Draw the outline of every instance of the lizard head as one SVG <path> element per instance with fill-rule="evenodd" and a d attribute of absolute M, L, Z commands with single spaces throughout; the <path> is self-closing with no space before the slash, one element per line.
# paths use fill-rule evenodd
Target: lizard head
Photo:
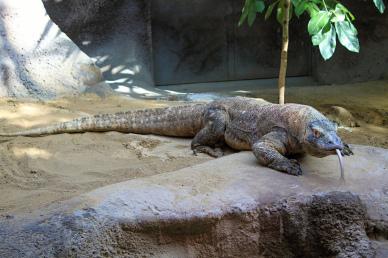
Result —
<path fill-rule="evenodd" d="M 335 125 L 330 121 L 326 119 L 320 119 L 313 121 L 309 122 L 306 130 L 304 142 L 303 146 L 306 152 L 311 155 L 318 157 L 324 157 L 328 155 L 336 154 L 337 149 L 341 151 L 344 147 L 344 146 L 340 138 L 337 134 L 337 129 Z"/>

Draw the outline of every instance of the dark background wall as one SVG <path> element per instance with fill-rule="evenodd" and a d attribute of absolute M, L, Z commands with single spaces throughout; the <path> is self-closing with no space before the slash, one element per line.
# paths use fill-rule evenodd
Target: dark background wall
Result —
<path fill-rule="evenodd" d="M 48 13 L 55 23 L 88 54 L 96 59 L 99 66 L 103 68 L 105 78 L 116 82 L 116 87 L 121 84 L 132 85 L 159 85 L 268 78 L 276 78 L 278 71 L 281 37 L 280 28 L 274 19 L 266 22 L 260 16 L 251 29 L 246 25 L 239 28 L 237 24 L 244 0 L 195 0 L 191 1 L 177 0 L 97 0 L 93 1 L 81 0 L 69 0 L 65 1 L 47 0 L 44 3 Z M 388 57 L 388 14 L 379 15 L 372 1 L 356 0 L 345 2 L 357 18 L 355 24 L 359 31 L 361 47 L 360 54 L 350 53 L 338 44 L 336 52 L 331 60 L 324 62 L 318 51 L 312 47 L 307 31 L 307 20 L 293 18 L 291 28 L 290 58 L 288 76 L 312 76 L 320 83 L 343 83 L 379 79 L 387 73 Z"/>
<path fill-rule="evenodd" d="M 354 23 L 359 32 L 360 50 L 359 54 L 352 53 L 348 51 L 342 46 L 338 46 L 334 55 L 331 59 L 325 62 L 319 55 L 317 49 L 314 50 L 313 67 L 313 75 L 320 83 L 340 83 L 364 81 L 380 79 L 387 76 L 388 72 L 388 9 L 384 14 L 380 15 L 374 5 L 372 0 L 344 0 L 343 2 L 351 11 L 355 15 L 356 19 Z"/>
<path fill-rule="evenodd" d="M 265 22 L 258 20 L 251 29 L 247 26 L 237 27 L 237 22 L 241 13 L 241 1 L 231 0 L 198 0 L 194 1 L 170 0 L 154 0 L 151 5 L 152 31 L 155 80 L 157 85 L 199 82 L 271 78 L 276 77 L 279 69 L 279 63 L 281 40 L 281 34 L 275 19 Z M 311 74 L 311 48 L 305 46 L 309 40 L 304 30 L 297 29 L 303 25 L 303 21 L 295 19 L 291 28 L 295 32 L 290 42 L 293 46 L 290 50 L 290 68 L 288 72 L 290 76 L 299 76 Z"/>

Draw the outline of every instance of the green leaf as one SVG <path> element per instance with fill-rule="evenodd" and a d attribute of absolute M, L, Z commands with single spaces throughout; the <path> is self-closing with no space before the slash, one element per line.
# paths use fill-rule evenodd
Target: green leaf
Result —
<path fill-rule="evenodd" d="M 253 26 L 252 25 L 256 18 L 256 13 L 262 8 L 263 11 L 265 7 L 263 0 L 245 0 L 245 2 L 244 6 L 242 10 L 242 14 L 238 23 L 238 26 L 240 26 L 245 22 L 243 21 L 247 20 L 249 26 Z"/>
<path fill-rule="evenodd" d="M 330 24 L 329 30 L 326 32 L 322 34 L 323 38 L 319 45 L 320 52 L 325 61 L 331 58 L 335 51 L 336 45 L 336 33 L 334 28 L 332 24 Z"/>
<path fill-rule="evenodd" d="M 316 34 L 326 26 L 330 19 L 331 15 L 331 13 L 326 11 L 319 11 L 319 12 L 314 15 L 313 15 L 308 24 L 308 31 L 310 35 L 314 35 Z"/>
<path fill-rule="evenodd" d="M 265 14 L 265 20 L 267 20 L 270 16 L 271 15 L 274 8 L 279 1 L 276 1 L 274 2 L 270 5 L 269 6 Z"/>
<path fill-rule="evenodd" d="M 349 16 L 351 20 L 355 20 L 355 18 L 353 14 L 344 6 L 342 4 L 338 3 L 335 8 L 335 9 L 339 9 L 343 11 L 345 14 Z"/>
<path fill-rule="evenodd" d="M 352 31 L 353 34 L 357 36 L 358 34 L 358 32 L 354 25 L 350 22 L 347 22 L 348 26 L 349 26 L 351 31 Z"/>
<path fill-rule="evenodd" d="M 249 26 L 252 26 L 254 21 L 255 21 L 256 17 L 256 10 L 254 5 L 250 5 L 250 8 L 249 8 L 247 21 Z"/>
<path fill-rule="evenodd" d="M 285 9 L 285 4 L 284 0 L 280 0 L 277 7 L 277 14 L 276 18 L 280 25 L 283 25 L 283 21 Z M 293 11 L 292 3 L 289 8 L 289 20 L 291 20 Z"/>
<path fill-rule="evenodd" d="M 331 18 L 331 22 L 335 23 L 336 22 L 341 22 L 345 20 L 346 16 L 345 14 L 336 14 Z"/>
<path fill-rule="evenodd" d="M 350 51 L 358 53 L 360 48 L 359 42 L 357 36 L 357 31 L 356 29 L 351 22 L 347 21 L 341 21 L 343 22 L 339 22 L 335 23 L 335 27 L 338 37 L 339 40 L 342 45 Z"/>
<path fill-rule="evenodd" d="M 385 7 L 383 0 L 373 0 L 373 1 L 375 5 L 379 11 L 380 13 L 384 13 Z"/>
<path fill-rule="evenodd" d="M 318 6 L 314 3 L 308 3 L 307 10 L 310 16 L 311 17 L 315 16 L 319 11 L 320 10 Z"/>
<path fill-rule="evenodd" d="M 312 44 L 315 46 L 319 45 L 325 38 L 325 36 L 324 36 L 326 32 L 328 32 L 331 28 L 331 23 L 328 23 L 323 29 L 316 34 L 312 36 Z"/>
<path fill-rule="evenodd" d="M 260 0 L 256 0 L 255 3 L 256 10 L 258 13 L 262 13 L 263 12 L 265 8 L 265 4 L 264 1 Z"/>
<path fill-rule="evenodd" d="M 247 17 L 248 13 L 249 12 L 243 12 L 238 23 L 238 26 L 241 26 L 244 22 Z"/>
<path fill-rule="evenodd" d="M 331 18 L 331 22 L 339 22 L 344 21 L 346 17 L 346 13 L 344 13 L 344 10 L 343 10 L 337 6 L 336 7 L 333 13 L 335 15 Z"/>
<path fill-rule="evenodd" d="M 242 14 L 238 23 L 238 26 L 241 26 L 244 22 L 246 19 L 248 15 L 249 10 L 249 6 L 250 0 L 246 0 L 244 6 L 242 10 Z"/>
<path fill-rule="evenodd" d="M 312 36 L 312 44 L 315 46 L 319 45 L 324 39 L 324 37 L 322 33 L 322 31 L 320 31 L 320 32 Z"/>
<path fill-rule="evenodd" d="M 280 0 L 277 7 L 277 12 L 276 16 L 277 20 L 281 26 L 283 24 L 284 8 L 284 0 Z"/>
<path fill-rule="evenodd" d="M 297 17 L 298 17 L 304 13 L 307 9 L 309 6 L 309 4 L 303 1 L 299 1 L 299 3 L 293 6 L 295 6 L 294 10 L 295 8 L 295 13 Z"/>

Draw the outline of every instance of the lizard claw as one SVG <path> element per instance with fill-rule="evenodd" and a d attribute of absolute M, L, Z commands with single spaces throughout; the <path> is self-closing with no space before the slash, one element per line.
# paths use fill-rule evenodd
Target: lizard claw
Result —
<path fill-rule="evenodd" d="M 282 172 L 286 172 L 288 174 L 296 176 L 302 175 L 302 170 L 298 161 L 294 159 L 290 159 L 290 160 L 283 161 L 274 163 L 269 165 L 269 167 Z"/>
<path fill-rule="evenodd" d="M 344 142 L 344 147 L 341 151 L 341 155 L 344 156 L 349 156 L 354 154 L 349 145 L 345 143 Z"/>
<path fill-rule="evenodd" d="M 197 146 L 193 148 L 193 151 L 194 155 L 197 155 L 198 152 L 207 154 L 212 157 L 219 158 L 217 157 L 222 157 L 224 154 L 221 148 L 212 148 L 208 146 Z"/>
<path fill-rule="evenodd" d="M 289 167 L 287 168 L 286 172 L 289 174 L 297 176 L 302 175 L 302 170 L 298 161 L 294 159 L 291 159 L 290 162 L 291 163 Z"/>

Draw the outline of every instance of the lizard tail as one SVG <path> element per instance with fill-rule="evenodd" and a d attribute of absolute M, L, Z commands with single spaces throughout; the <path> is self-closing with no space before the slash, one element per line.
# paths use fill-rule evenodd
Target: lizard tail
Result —
<path fill-rule="evenodd" d="M 46 127 L 36 128 L 18 132 L 4 133 L 0 133 L 0 136 L 8 137 L 23 136 L 33 137 L 47 135 L 66 133 L 100 132 L 115 131 L 128 133 L 149 134 L 153 134 L 169 136 L 192 137 L 202 128 L 202 115 L 205 109 L 204 105 L 199 105 L 181 106 L 164 108 L 150 109 L 123 112 L 112 114 L 102 114 L 78 118 L 73 120 L 52 125 Z"/>
<path fill-rule="evenodd" d="M 57 134 L 66 133 L 75 133 L 97 131 L 111 131 L 109 130 L 123 131 L 125 129 L 119 119 L 120 115 L 118 112 L 117 114 L 107 115 L 99 115 L 83 117 L 72 120 L 51 125 L 44 127 L 30 129 L 23 131 L 14 132 L 6 133 L 0 133 L 0 136 L 6 136 L 10 137 L 19 136 L 26 136 L 33 137 L 37 136 Z"/>

